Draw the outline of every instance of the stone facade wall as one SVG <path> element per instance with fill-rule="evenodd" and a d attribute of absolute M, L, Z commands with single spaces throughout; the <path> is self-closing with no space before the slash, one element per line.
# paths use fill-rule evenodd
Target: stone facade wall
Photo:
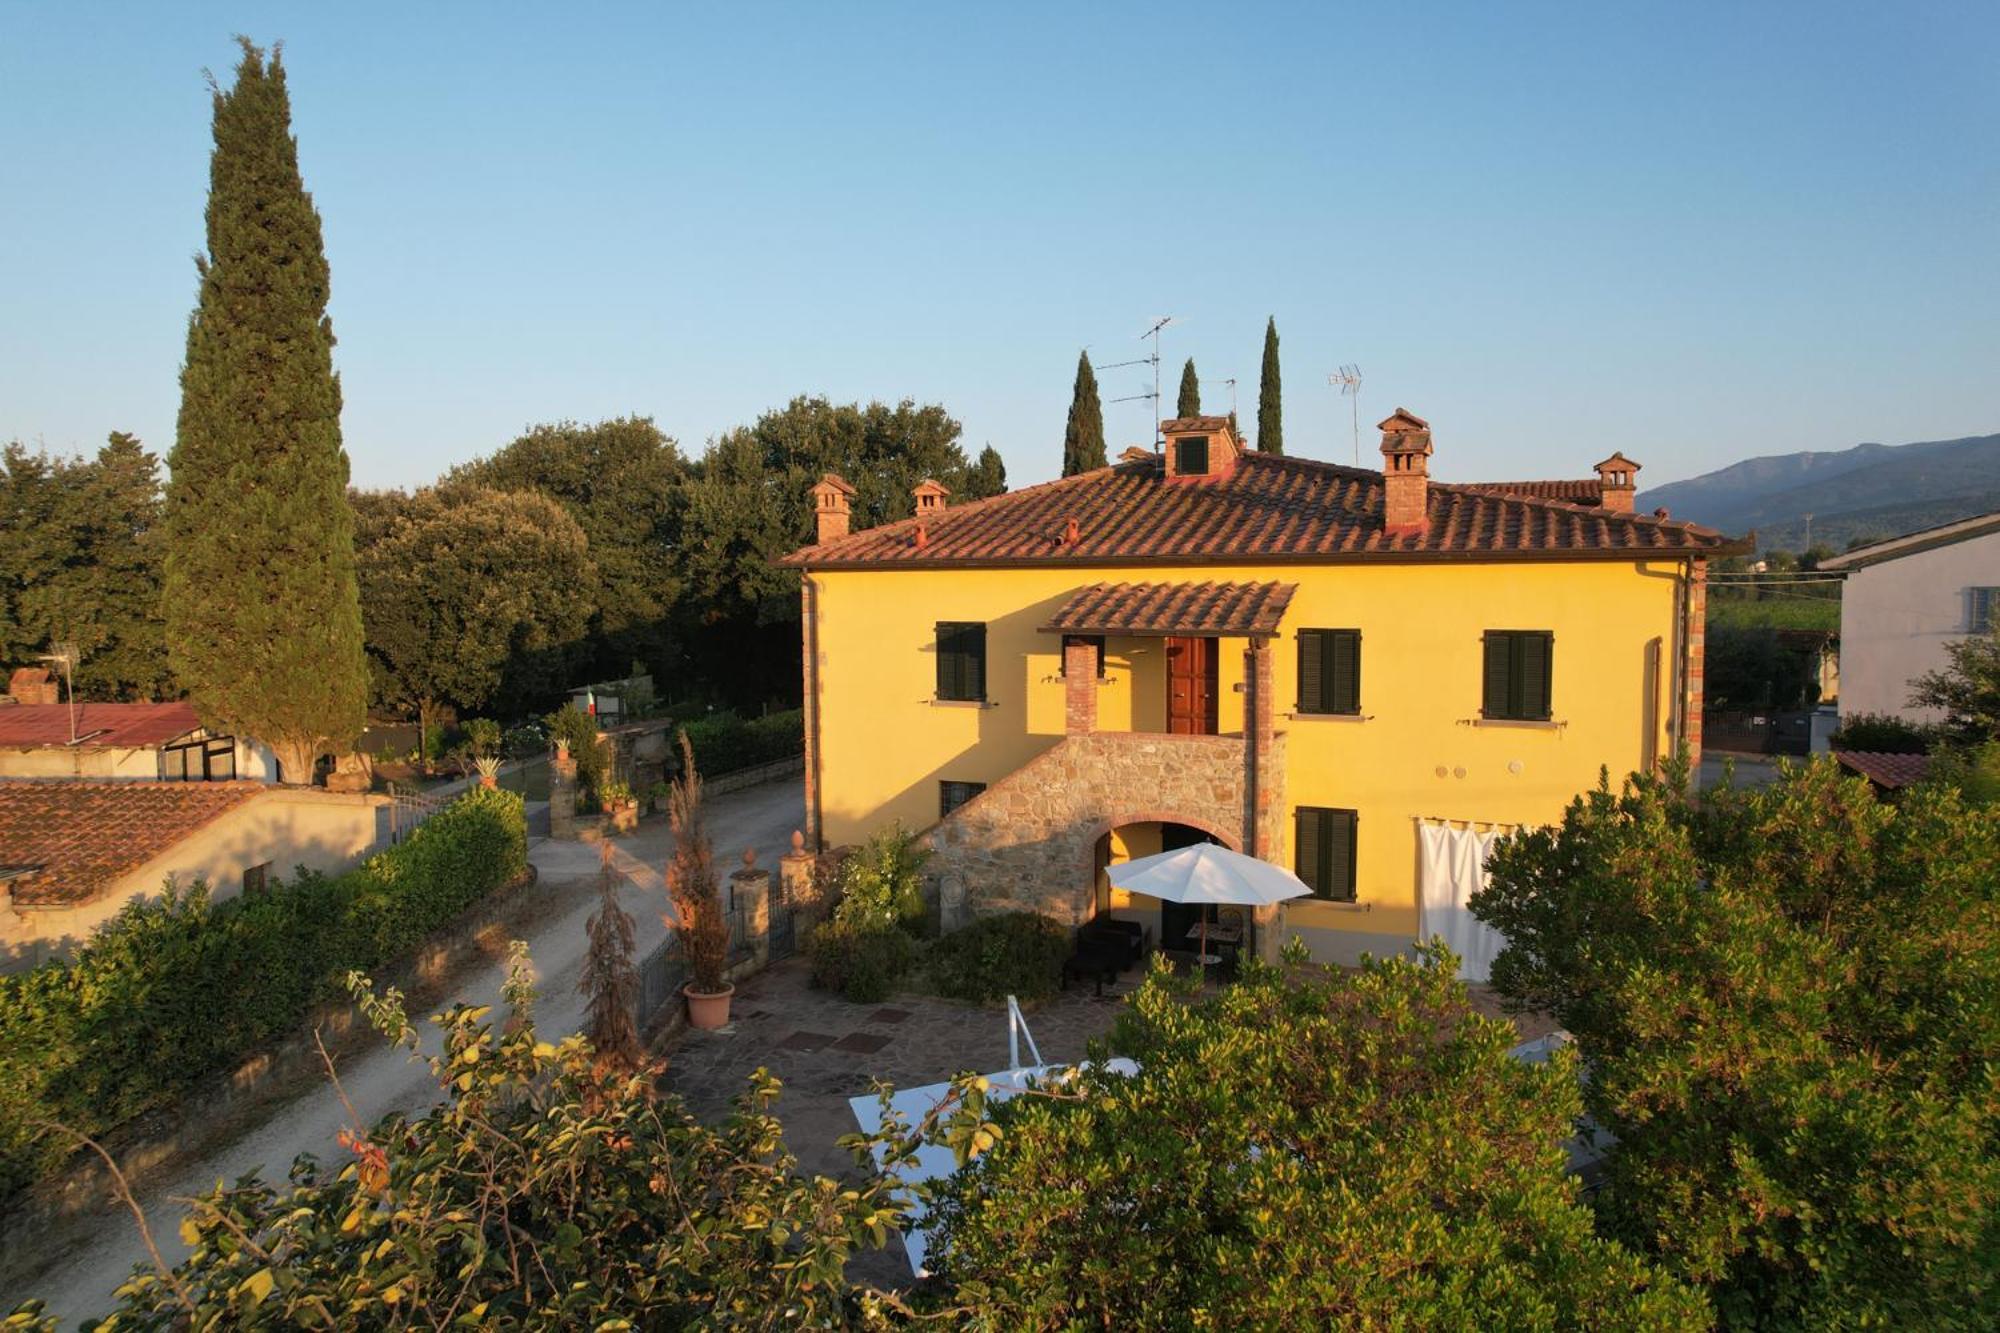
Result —
<path fill-rule="evenodd" d="M 1245 849 L 1271 831 L 1252 829 L 1244 788 L 1249 751 L 1243 737 L 1123 733 L 1074 734 L 953 812 L 924 837 L 933 853 L 926 869 L 936 886 L 944 930 L 957 929 L 973 916 L 1028 909 L 1074 925 L 1087 920 L 1094 912 L 1094 849 L 1098 837 L 1124 824 L 1157 821 L 1183 823 L 1210 832 L 1232 848 Z M 1267 810 L 1283 810 L 1282 775 L 1282 750 L 1274 746 L 1261 767 L 1267 783 L 1258 803 Z"/>

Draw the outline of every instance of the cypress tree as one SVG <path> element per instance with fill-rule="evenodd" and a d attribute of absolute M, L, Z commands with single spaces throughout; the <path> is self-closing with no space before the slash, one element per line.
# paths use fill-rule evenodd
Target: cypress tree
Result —
<path fill-rule="evenodd" d="M 1256 447 L 1260 453 L 1283 454 L 1279 342 L 1274 316 L 1268 319 L 1264 344 L 1260 387 Z"/>
<path fill-rule="evenodd" d="M 1182 418 L 1199 416 L 1201 404 L 1199 383 L 1193 359 L 1189 358 L 1185 363 L 1180 382 L 1176 416 Z"/>
<path fill-rule="evenodd" d="M 1093 369 L 1086 351 L 1080 354 L 1065 433 L 1062 475 L 1067 476 L 1103 467 L 1107 464 L 1102 408 Z"/>
<path fill-rule="evenodd" d="M 310 783 L 318 756 L 347 753 L 365 723 L 366 679 L 346 458 L 340 438 L 340 386 L 332 365 L 333 333 L 326 313 L 329 281 L 319 218 L 300 175 L 282 61 L 245 41 L 233 88 L 213 87 L 213 149 L 206 221 L 207 254 L 197 257 L 199 296 L 189 326 L 176 440 L 166 501 L 163 609 L 173 669 L 206 726 L 256 737 L 273 747 L 289 783 Z"/>

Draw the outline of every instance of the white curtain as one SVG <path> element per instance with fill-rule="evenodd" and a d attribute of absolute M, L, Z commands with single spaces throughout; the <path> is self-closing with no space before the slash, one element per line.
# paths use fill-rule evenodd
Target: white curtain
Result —
<path fill-rule="evenodd" d="M 1487 982 L 1492 962 L 1505 942 L 1503 935 L 1474 917 L 1467 906 L 1472 896 L 1486 885 L 1486 859 L 1506 830 L 1496 829 L 1485 832 L 1441 822 L 1420 822 L 1421 867 L 1419 936 L 1423 941 L 1439 935 L 1461 960 L 1459 977 L 1469 982 Z"/>

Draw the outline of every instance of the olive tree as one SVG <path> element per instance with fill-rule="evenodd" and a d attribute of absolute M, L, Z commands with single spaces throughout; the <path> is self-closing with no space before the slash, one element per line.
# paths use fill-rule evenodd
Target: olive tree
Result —
<path fill-rule="evenodd" d="M 953 1130 L 977 1155 L 938 1193 L 933 1254 L 942 1285 L 936 1297 L 977 1328 L 1667 1328 L 1699 1327 L 1707 1316 L 1698 1294 L 1594 1231 L 1561 1146 L 1580 1107 L 1574 1065 L 1563 1057 L 1541 1066 L 1510 1059 L 1513 1026 L 1474 1014 L 1449 954 L 1440 949 L 1416 961 L 1368 962 L 1355 974 L 1294 963 L 1287 971 L 1252 964 L 1239 984 L 1197 1002 L 1160 967 L 1136 993 L 1116 1040 L 1140 1065 L 1130 1078 L 1096 1067 L 1070 1085 L 984 1110 L 970 1101 Z"/>
<path fill-rule="evenodd" d="M 1673 779 L 1640 779 L 1578 797 L 1555 827 L 1515 835 L 1496 851 L 1473 911 L 1507 935 L 1492 980 L 1512 1002 L 1550 1012 L 1574 1035 L 1590 1075 L 1584 1100 L 1592 1118 L 1614 1137 L 1598 1202 L 1604 1230 L 1708 1289 L 1720 1319 L 1733 1327 L 1992 1327 L 2000 1313 L 2000 812 L 1969 808 L 1954 788 L 1932 783 L 1889 805 L 1822 758 L 1760 790 L 1712 790 L 1695 804 Z"/>

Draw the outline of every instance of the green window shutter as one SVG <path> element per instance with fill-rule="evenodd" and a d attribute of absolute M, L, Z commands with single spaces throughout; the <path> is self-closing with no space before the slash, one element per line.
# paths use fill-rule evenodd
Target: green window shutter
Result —
<path fill-rule="evenodd" d="M 1315 897 L 1325 897 L 1324 887 L 1328 881 L 1328 871 L 1325 861 L 1328 843 L 1323 810 L 1301 807 L 1296 811 L 1295 858 L 1295 874 L 1312 889 Z"/>
<path fill-rule="evenodd" d="M 1487 631 L 1484 638 L 1483 696 L 1482 711 L 1486 717 L 1503 718 L 1511 716 L 1510 635 L 1500 631 Z"/>
<path fill-rule="evenodd" d="M 965 650 L 967 693 L 964 697 L 983 701 L 986 696 L 986 626 L 982 623 L 964 626 L 966 633 Z"/>
<path fill-rule="evenodd" d="M 1326 711 L 1338 713 L 1359 713 L 1359 674 L 1360 634 L 1358 630 L 1336 630 L 1329 633 L 1326 696 Z"/>
<path fill-rule="evenodd" d="M 1299 631 L 1299 675 L 1298 712 L 1305 714 L 1350 714 L 1359 712 L 1359 657 L 1360 631 L 1351 629 L 1306 629 Z"/>
<path fill-rule="evenodd" d="M 984 623 L 940 622 L 936 625 L 937 697 L 948 700 L 983 700 L 985 696 L 985 627 Z"/>
<path fill-rule="evenodd" d="M 1312 889 L 1314 898 L 1335 901 L 1352 901 L 1355 897 L 1355 839 L 1357 816 L 1354 810 L 1311 807 L 1298 807 L 1295 813 L 1295 873 Z"/>
<path fill-rule="evenodd" d="M 1329 847 L 1327 888 L 1322 896 L 1342 901 L 1353 901 L 1355 897 L 1355 851 L 1357 816 L 1354 810 L 1333 810 L 1326 812 L 1329 817 Z"/>
<path fill-rule="evenodd" d="M 1532 719 L 1547 719 L 1551 714 L 1552 635 L 1545 632 L 1524 632 L 1515 636 L 1519 651 L 1518 688 L 1519 711 L 1514 716 Z"/>
<path fill-rule="evenodd" d="M 1325 652 L 1325 635 L 1319 630 L 1301 630 L 1298 639 L 1299 675 L 1298 710 L 1303 713 L 1320 713 L 1327 710 L 1323 687 Z"/>

